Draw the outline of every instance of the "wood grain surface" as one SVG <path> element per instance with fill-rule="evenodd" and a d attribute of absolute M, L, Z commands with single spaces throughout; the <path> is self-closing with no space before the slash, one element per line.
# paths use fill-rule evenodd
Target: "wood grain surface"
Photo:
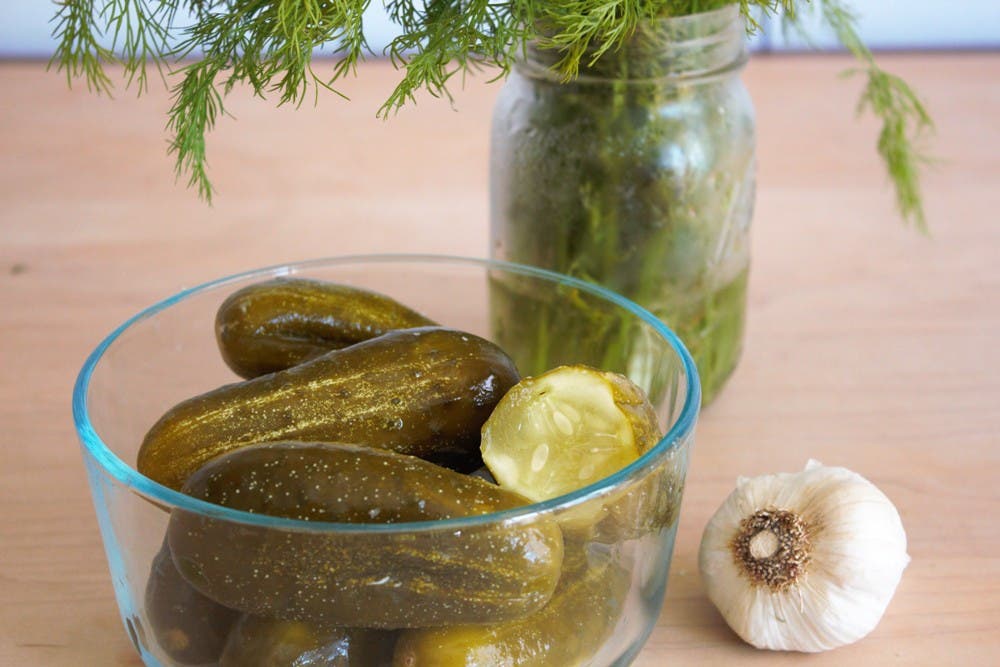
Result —
<path fill-rule="evenodd" d="M 744 359 L 728 388 L 700 419 L 664 613 L 636 665 L 1000 665 L 1000 223 L 1000 54 L 886 55 L 884 65 L 912 80 L 937 120 L 936 162 L 924 181 L 931 236 L 926 238 L 900 225 L 873 145 L 878 126 L 870 119 L 854 120 L 854 104 L 861 82 L 836 76 L 850 62 L 837 56 L 755 57 L 744 74 L 758 111 L 760 165 L 748 336 Z M 395 76 L 385 63 L 368 64 L 346 88 L 350 104 L 326 95 L 317 108 L 279 109 L 237 91 L 208 148 L 219 195 L 211 208 L 174 181 L 163 128 L 169 97 L 159 90 L 141 99 L 123 91 L 114 102 L 90 95 L 35 63 L 0 63 L 0 601 L 0 666 L 111 667 L 140 664 L 119 621 L 69 409 L 72 383 L 87 354 L 104 335 L 138 309 L 193 284 L 247 268 L 320 256 L 375 252 L 427 252 L 486 256 L 488 121 L 497 86 L 472 78 L 453 104 L 425 97 L 386 124 L 373 116 Z M 702 527 L 741 475 L 800 469 L 809 458 L 849 467 L 871 479 L 897 504 L 908 532 L 912 562 L 880 626 L 854 646 L 815 657 L 754 651 L 734 637 L 704 595 L 695 560 Z"/>

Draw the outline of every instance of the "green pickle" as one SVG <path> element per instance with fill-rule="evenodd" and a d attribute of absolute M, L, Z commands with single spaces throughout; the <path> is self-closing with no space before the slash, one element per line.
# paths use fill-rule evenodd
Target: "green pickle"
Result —
<path fill-rule="evenodd" d="M 188 666 L 214 665 L 218 661 L 231 629 L 239 617 L 239 613 L 220 604 L 203 595 L 187 583 L 174 566 L 166 541 L 153 560 L 145 592 L 144 603 L 147 618 L 158 645 L 176 664 Z"/>
<path fill-rule="evenodd" d="M 453 530 L 419 529 L 397 532 L 370 530 L 325 532 L 241 524 L 174 509 L 168 529 L 170 547 L 181 574 L 200 592 L 224 605 L 253 615 L 345 626 L 392 629 L 468 623 L 489 623 L 524 617 L 546 605 L 559 579 L 563 549 L 561 530 L 551 518 L 538 516 Z M 428 521 L 486 514 L 525 505 L 526 499 L 481 479 L 457 473 L 417 458 L 356 445 L 284 442 L 247 446 L 212 460 L 190 477 L 181 491 L 196 498 L 244 511 L 299 520 L 366 524 Z"/>
<path fill-rule="evenodd" d="M 253 443 L 283 440 L 351 442 L 425 458 L 462 471 L 473 471 L 482 464 L 479 452 L 480 429 L 499 399 L 520 379 L 513 363 L 498 346 L 474 335 L 450 329 L 429 327 L 394 331 L 324 355 L 292 368 L 223 387 L 179 403 L 159 419 L 145 436 L 136 461 L 139 472 L 165 485 L 178 490 L 189 476 L 211 458 Z"/>
<path fill-rule="evenodd" d="M 244 615 L 231 633 L 219 662 L 219 667 L 388 667 L 391 663 L 395 637 L 391 632 L 367 629 L 319 626 L 299 621 L 284 621 Z"/>
<path fill-rule="evenodd" d="M 579 543 L 573 543 L 573 549 L 568 544 L 562 575 L 552 598 L 544 608 L 532 614 L 502 623 L 474 625 L 469 624 L 404 631 L 397 642 L 392 667 L 573 667 L 588 663 L 612 633 L 622 614 L 629 586 L 629 574 L 604 554 L 586 551 Z"/>
<path fill-rule="evenodd" d="M 223 358 L 229 367 L 244 378 L 251 378 L 286 369 L 324 354 L 383 334 L 392 330 L 435 325 L 433 321 L 384 295 L 351 286 L 300 278 L 279 278 L 243 288 L 227 298 L 218 310 L 215 323 L 216 336 Z"/>

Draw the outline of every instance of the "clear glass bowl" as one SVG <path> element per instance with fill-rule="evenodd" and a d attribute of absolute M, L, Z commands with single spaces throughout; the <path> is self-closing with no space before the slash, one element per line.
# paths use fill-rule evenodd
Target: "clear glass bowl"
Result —
<path fill-rule="evenodd" d="M 497 261 L 427 256 L 371 256 L 326 259 L 251 271 L 186 290 L 139 313 L 108 336 L 89 357 L 76 382 L 72 406 L 121 616 L 130 638 L 146 665 L 414 665 L 626 665 L 634 658 L 654 626 L 662 604 L 686 469 L 700 402 L 700 388 L 693 361 L 676 336 L 648 311 L 602 288 L 550 272 Z M 467 331 L 510 348 L 518 364 L 539 371 L 532 348 L 551 349 L 552 340 L 526 340 L 527 327 L 506 328 L 512 294 L 528 295 L 546 308 L 586 313 L 586 331 L 562 342 L 558 363 L 582 362 L 626 374 L 649 394 L 666 436 L 637 461 L 606 479 L 552 500 L 492 514 L 430 522 L 375 525 L 320 523 L 264 516 L 213 505 L 176 492 L 138 473 L 133 465 L 145 432 L 165 411 L 182 400 L 238 380 L 221 359 L 212 330 L 217 308 L 229 294 L 247 285 L 287 274 L 355 285 L 387 294 L 446 326 Z M 524 555 L 553 559 L 555 591 L 546 604 L 510 619 L 472 625 L 345 632 L 308 619 L 248 619 L 199 593 L 192 574 L 181 575 L 164 537 L 172 519 L 210 526 L 218 540 L 206 548 L 215 560 L 234 564 L 215 573 L 224 580 L 249 576 L 240 562 L 262 549 L 275 568 L 254 576 L 280 578 L 285 586 L 316 584 L 318 596 L 357 596 L 360 587 L 386 605 L 384 587 L 409 577 L 434 590 L 453 590 L 456 598 L 490 582 L 493 554 L 481 552 L 484 538 L 503 536 L 506 544 L 524 547 Z M 478 581 L 433 580 L 439 573 L 415 571 L 404 550 L 410 548 L 448 563 L 472 553 L 485 564 Z M 290 572 L 282 549 L 301 550 L 303 544 L 320 554 L 328 544 L 359 554 L 334 563 L 317 554 L 315 572 Z M 536 551 L 523 537 L 539 525 L 562 538 L 562 553 Z M 385 572 L 368 572 L 363 583 L 337 581 L 338 566 L 374 567 L 376 562 Z M 398 625 L 423 626 L 421 609 L 417 605 L 397 610 Z M 283 651 L 305 658 L 276 658 Z"/>

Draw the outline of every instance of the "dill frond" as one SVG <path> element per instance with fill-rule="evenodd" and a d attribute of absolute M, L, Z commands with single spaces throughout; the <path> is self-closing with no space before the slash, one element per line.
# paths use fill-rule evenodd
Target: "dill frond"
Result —
<path fill-rule="evenodd" d="M 898 77 L 884 71 L 872 64 L 867 71 L 868 81 L 858 105 L 859 113 L 869 109 L 883 121 L 876 148 L 885 163 L 896 194 L 897 206 L 903 219 L 912 222 L 922 232 L 927 232 L 927 225 L 922 203 L 919 167 L 931 161 L 917 144 L 920 138 L 934 127 L 932 121 L 923 105 L 908 84 Z"/>
<path fill-rule="evenodd" d="M 841 43 L 860 62 L 860 67 L 846 72 L 850 74 L 859 73 L 868 78 L 857 107 L 858 114 L 869 110 L 883 123 L 877 141 L 877 150 L 882 158 L 895 191 L 897 207 L 903 220 L 914 224 L 922 233 L 928 231 L 923 207 L 920 180 L 920 166 L 930 161 L 920 145 L 922 139 L 933 130 L 933 122 L 926 109 L 910 86 L 898 76 L 889 73 L 879 67 L 870 51 L 857 34 L 857 17 L 839 0 L 818 0 L 824 22 L 831 27 Z"/>
<path fill-rule="evenodd" d="M 49 63 L 50 68 L 54 66 L 67 77 L 67 84 L 71 86 L 74 79 L 83 78 L 89 90 L 101 94 L 110 94 L 111 83 L 104 69 L 104 64 L 115 61 L 114 53 L 108 48 L 102 45 L 99 39 L 101 32 L 96 15 L 95 0 L 69 0 L 61 3 L 52 21 L 55 25 L 52 33 L 58 44 Z"/>
<path fill-rule="evenodd" d="M 149 67 L 155 67 L 164 80 L 173 75 L 182 79 L 170 86 L 173 100 L 167 125 L 173 136 L 168 147 L 176 159 L 176 172 L 209 201 L 213 191 L 208 175 L 205 136 L 225 111 L 224 98 L 236 85 L 245 84 L 261 99 L 275 94 L 279 104 L 302 104 L 311 89 L 316 97 L 321 89 L 340 94 L 335 83 L 353 73 L 368 50 L 362 17 L 371 0 L 60 0 L 53 22 L 58 45 L 50 63 L 71 82 L 82 77 L 91 91 L 109 95 L 112 87 L 104 66 L 111 63 L 123 66 L 127 88 L 134 85 L 140 95 L 149 88 Z M 554 67 L 565 81 L 574 78 L 582 67 L 623 45 L 643 22 L 709 11 L 737 3 L 751 33 L 760 29 L 757 17 L 781 14 L 789 24 L 797 25 L 800 8 L 818 8 L 845 47 L 857 57 L 868 81 L 858 109 L 872 111 L 883 123 L 877 147 L 894 185 L 901 215 L 923 229 L 926 225 L 920 196 L 919 167 L 925 160 L 916 141 L 933 123 L 915 94 L 903 80 L 880 69 L 857 33 L 855 18 L 840 0 L 384 0 L 391 18 L 401 30 L 385 51 L 403 76 L 377 113 L 385 118 L 414 99 L 418 90 L 450 99 L 449 87 L 455 76 L 485 66 L 496 68 L 500 79 L 508 73 L 530 40 L 558 54 Z M 322 47 L 339 56 L 331 71 L 319 73 L 312 64 L 313 53 Z M 195 22 L 189 26 L 179 25 L 178 13 L 182 8 L 194 14 Z"/>

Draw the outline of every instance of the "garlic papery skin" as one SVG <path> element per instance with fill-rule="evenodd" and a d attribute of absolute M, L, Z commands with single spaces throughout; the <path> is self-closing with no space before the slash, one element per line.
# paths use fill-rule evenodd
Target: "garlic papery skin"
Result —
<path fill-rule="evenodd" d="M 804 471 L 738 479 L 736 488 L 708 522 L 700 545 L 699 567 L 708 595 L 733 630 L 744 640 L 757 648 L 818 652 L 853 643 L 871 632 L 881 619 L 909 561 L 905 531 L 896 508 L 882 492 L 863 477 L 842 467 L 827 467 L 810 460 Z"/>

